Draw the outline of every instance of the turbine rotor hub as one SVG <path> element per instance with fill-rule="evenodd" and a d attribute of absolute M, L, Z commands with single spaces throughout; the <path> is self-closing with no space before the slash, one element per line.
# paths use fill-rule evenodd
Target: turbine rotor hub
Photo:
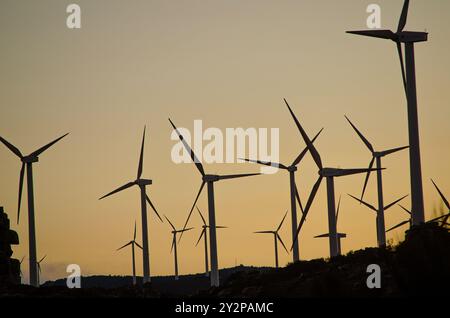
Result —
<path fill-rule="evenodd" d="M 295 166 L 289 166 L 287 170 L 290 172 L 296 172 L 297 171 L 297 167 Z"/>
<path fill-rule="evenodd" d="M 207 175 L 203 176 L 203 181 L 208 182 L 214 182 L 219 181 L 219 176 L 217 175 Z"/>
<path fill-rule="evenodd" d="M 134 182 L 139 186 L 145 186 L 150 185 L 152 184 L 152 180 L 148 179 L 138 179 Z"/>
<path fill-rule="evenodd" d="M 39 161 L 39 160 L 37 156 L 26 156 L 22 158 L 21 161 L 25 163 L 35 163 Z"/>

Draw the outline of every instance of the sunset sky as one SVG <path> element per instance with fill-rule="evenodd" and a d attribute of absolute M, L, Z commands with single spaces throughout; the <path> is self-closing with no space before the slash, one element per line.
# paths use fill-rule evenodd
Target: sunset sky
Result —
<path fill-rule="evenodd" d="M 99 197 L 135 178 L 143 127 L 147 126 L 143 176 L 154 181 L 146 190 L 161 213 L 167 215 L 178 228 L 182 226 L 200 185 L 200 175 L 193 164 L 174 164 L 171 159 L 172 139 L 168 116 L 180 127 L 192 129 L 194 120 L 202 119 L 204 128 L 280 128 L 280 161 L 289 165 L 305 145 L 282 100 L 286 97 L 310 136 L 325 127 L 316 144 L 325 165 L 337 167 L 366 167 L 372 157 L 345 119 L 345 113 L 379 151 L 408 144 L 406 103 L 397 53 L 393 42 L 348 35 L 345 30 L 366 29 L 366 6 L 377 2 L 382 8 L 382 28 L 396 29 L 403 1 L 399 0 L 249 0 L 129 1 L 107 0 L 47 1 L 1 0 L 0 7 L 0 134 L 26 154 L 69 131 L 70 135 L 44 153 L 34 168 L 34 176 L 38 258 L 48 255 L 42 266 L 42 280 L 65 277 L 67 264 L 80 264 L 83 275 L 100 274 L 131 275 L 131 250 L 116 250 L 131 239 L 135 220 L 138 225 L 138 243 L 141 239 L 140 201 L 138 188 L 133 188 L 100 201 Z M 412 0 L 406 30 L 429 32 L 429 42 L 416 44 L 416 63 L 423 180 L 427 219 L 441 200 L 428 179 L 433 178 L 446 195 L 450 196 L 449 142 L 450 94 L 450 2 L 446 0 Z M 276 174 L 220 182 L 215 185 L 217 223 L 230 228 L 218 232 L 219 266 L 250 265 L 273 265 L 273 237 L 252 234 L 253 231 L 275 228 L 290 205 L 288 173 L 281 171 Z M 343 194 L 338 229 L 349 236 L 342 242 L 343 252 L 376 245 L 375 214 L 346 195 L 360 195 L 364 175 L 336 178 L 336 196 Z M 0 144 L 0 203 L 9 215 L 13 229 L 19 233 L 21 244 L 13 248 L 15 258 L 28 257 L 28 230 L 26 189 L 22 197 L 21 223 L 17 225 L 17 203 L 20 160 Z M 312 238 L 327 231 L 326 188 L 323 182 L 301 234 L 300 258 L 309 259 L 329 256 L 328 240 Z M 168 223 L 161 223 L 149 209 L 151 275 L 173 275 L 173 257 L 170 253 L 171 235 Z M 382 159 L 386 169 L 383 173 L 386 204 L 410 192 L 408 150 Z M 194 213 L 190 224 L 197 229 L 185 234 L 179 248 L 180 274 L 203 272 L 204 267 L 203 248 L 194 246 L 200 233 L 201 219 Z M 317 174 L 317 169 L 309 154 L 300 165 L 296 177 L 302 200 L 306 201 Z M 245 163 L 204 165 L 208 173 L 232 173 L 259 172 L 259 166 Z M 74 1 L 82 10 L 82 29 L 72 31 L 66 27 L 66 6 Z M 390 227 L 408 217 L 399 207 L 386 211 L 386 226 Z M 376 205 L 376 177 L 372 175 L 365 199 Z M 281 231 L 282 239 L 291 246 L 289 216 Z M 280 261 L 283 265 L 292 260 L 292 256 L 280 249 Z M 206 190 L 197 205 L 207 214 Z M 388 239 L 400 239 L 404 229 L 388 233 Z M 142 275 L 142 256 L 137 252 L 138 275 Z M 28 265 L 26 260 L 21 267 L 28 283 Z M 408 197 L 402 203 L 409 208 L 411 203 Z"/>

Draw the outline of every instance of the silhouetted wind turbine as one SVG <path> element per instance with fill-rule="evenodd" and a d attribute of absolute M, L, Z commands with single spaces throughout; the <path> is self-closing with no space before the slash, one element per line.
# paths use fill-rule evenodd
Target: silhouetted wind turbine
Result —
<path fill-rule="evenodd" d="M 19 263 L 20 267 L 20 274 L 22 280 L 23 274 L 21 267 L 22 264 L 25 257 L 26 256 L 22 257 L 22 258 Z"/>
<path fill-rule="evenodd" d="M 275 257 L 275 265 L 277 269 L 279 267 L 278 254 L 278 241 L 280 242 L 286 251 L 288 253 L 289 253 L 287 249 L 278 232 L 279 232 L 287 215 L 287 211 L 283 218 L 276 230 L 257 231 L 253 233 L 260 234 L 270 234 L 274 236 Z"/>
<path fill-rule="evenodd" d="M 391 40 L 395 42 L 400 60 L 403 82 L 407 100 L 408 115 L 409 137 L 411 193 L 412 211 L 413 226 L 425 222 L 424 210 L 423 191 L 421 170 L 421 166 L 417 106 L 417 100 L 414 51 L 414 43 L 427 41 L 428 33 L 424 32 L 415 32 L 403 31 L 407 21 L 408 10 L 409 6 L 409 0 L 405 0 L 396 33 L 390 30 L 347 31 L 347 33 L 385 39 Z M 401 43 L 405 43 L 406 69 L 405 75 L 405 68 Z"/>
<path fill-rule="evenodd" d="M 133 240 L 132 240 L 116 250 L 117 251 L 118 251 L 130 245 L 131 245 L 132 251 L 132 271 L 133 285 L 136 285 L 136 275 L 135 256 L 135 245 L 139 247 L 142 251 L 143 248 L 136 242 L 136 223 L 135 221 L 134 229 Z"/>
<path fill-rule="evenodd" d="M 179 280 L 178 265 L 177 244 L 176 237 L 178 233 L 182 233 L 193 229 L 194 228 L 189 228 L 180 230 L 176 230 L 176 229 L 169 219 L 168 220 L 167 216 L 164 216 L 172 228 L 173 229 L 171 233 L 172 233 L 173 237 L 172 239 L 171 252 L 173 251 L 174 253 L 174 258 L 175 276 L 175 280 Z"/>
<path fill-rule="evenodd" d="M 346 233 L 339 233 L 338 231 L 337 236 L 338 254 L 339 255 L 343 254 L 342 253 L 341 246 L 341 239 L 346 237 L 347 236 Z M 340 208 L 341 196 L 339 198 L 336 214 L 336 225 L 337 227 L 339 212 Z M 313 238 L 329 238 L 329 233 L 325 233 L 325 234 L 318 235 Z"/>
<path fill-rule="evenodd" d="M 67 133 L 26 156 L 22 155 L 19 149 L 14 146 L 3 138 L 0 136 L 0 141 L 17 156 L 19 157 L 22 162 L 22 166 L 20 171 L 19 186 L 18 209 L 17 222 L 19 223 L 21 200 L 24 177 L 25 167 L 27 171 L 27 183 L 28 205 L 28 216 L 29 238 L 29 259 L 30 285 L 37 287 L 39 286 L 38 281 L 37 259 L 35 217 L 33 181 L 33 172 L 32 165 L 39 161 L 39 157 L 42 153 L 64 137 L 68 135 Z"/>
<path fill-rule="evenodd" d="M 379 222 L 379 212 L 380 210 L 375 208 L 374 206 L 350 194 L 347 194 L 354 199 L 367 207 L 376 213 L 377 218 L 375 219 L 377 220 L 376 225 L 376 229 L 378 245 L 379 247 L 387 245 L 386 244 L 385 239 L 385 232 L 388 232 L 385 230 L 384 217 L 384 211 L 386 211 L 393 206 L 408 196 L 409 195 L 406 195 L 383 207 L 383 223 Z M 383 232 L 383 235 L 381 235 L 381 232 Z M 384 239 L 384 244 L 382 243 L 383 241 Z"/>
<path fill-rule="evenodd" d="M 440 219 L 443 218 L 442 222 L 442 226 L 448 225 L 447 220 L 449 219 L 450 215 L 450 205 L 448 201 L 443 194 L 434 181 L 431 178 L 431 180 L 433 184 L 440 196 L 445 205 L 448 210 L 448 213 L 438 217 L 430 221 L 435 221 Z"/>
<path fill-rule="evenodd" d="M 285 165 L 281 163 L 271 162 L 267 162 L 259 160 L 245 159 L 241 159 L 250 162 L 257 163 L 262 165 L 276 167 L 285 170 L 289 172 L 290 182 L 290 190 L 291 212 L 291 224 L 293 248 L 293 262 L 299 261 L 300 258 L 299 253 L 299 247 L 298 240 L 295 239 L 298 224 L 297 217 L 296 200 L 298 201 L 302 214 L 304 213 L 303 207 L 301 201 L 298 190 L 295 180 L 295 173 L 297 170 L 297 166 L 301 161 L 309 149 L 306 147 L 294 160 L 289 166 Z M 323 127 L 316 135 L 311 142 L 313 143 L 323 130 Z"/>
<path fill-rule="evenodd" d="M 378 203 L 377 216 L 376 220 L 377 224 L 377 236 L 378 246 L 385 246 L 386 244 L 385 226 L 384 209 L 383 195 L 382 176 L 382 171 L 378 169 L 377 174 Z M 356 127 L 350 120 L 346 115 L 345 117 L 349 123 L 372 154 L 372 158 L 369 164 L 369 169 L 373 167 L 374 161 L 376 161 L 376 168 L 381 169 L 382 167 L 381 162 L 381 158 L 388 155 L 405 149 L 410 146 L 405 146 L 386 150 L 382 151 L 375 151 L 372 145 Z M 364 196 L 365 191 L 370 175 L 370 170 L 366 175 L 362 192 L 361 197 L 362 201 Z"/>
<path fill-rule="evenodd" d="M 365 173 L 370 170 L 375 171 L 379 169 L 364 169 L 360 168 L 354 169 L 324 168 L 322 165 L 321 157 L 309 138 L 287 102 L 285 98 L 284 100 L 306 144 L 308 149 L 312 156 L 316 164 L 319 169 L 318 173 L 319 177 L 313 187 L 305 207 L 303 215 L 296 232 L 295 239 L 296 240 L 303 224 L 305 221 L 315 196 L 320 186 L 322 179 L 326 177 L 327 185 L 328 217 L 329 234 L 330 256 L 334 257 L 338 255 L 338 238 L 336 226 L 336 213 L 335 202 L 334 179 L 336 177 L 346 176 L 356 174 Z"/>
<path fill-rule="evenodd" d="M 410 211 L 401 205 L 399 203 L 399 205 L 402 209 L 404 211 L 410 215 L 409 219 L 407 220 L 405 220 L 386 230 L 386 233 L 391 231 L 406 224 L 409 224 L 410 228 L 412 225 L 411 211 Z"/>
<path fill-rule="evenodd" d="M 208 249 L 208 245 L 207 230 L 209 227 L 209 225 L 207 225 L 206 221 L 198 207 L 196 205 L 196 208 L 203 222 L 201 234 L 195 246 L 197 246 L 201 239 L 204 238 L 205 266 L 205 276 L 209 277 L 209 270 Z M 224 228 L 228 228 L 227 227 L 223 226 L 216 226 L 216 229 Z"/>
<path fill-rule="evenodd" d="M 214 194 L 214 183 L 223 180 L 239 178 L 251 176 L 260 175 L 260 173 L 224 175 L 218 175 L 206 174 L 202 164 L 198 159 L 194 152 L 187 143 L 172 121 L 169 119 L 172 126 L 177 133 L 186 150 L 190 153 L 190 157 L 195 164 L 202 177 L 202 182 L 198 193 L 190 211 L 187 219 L 183 228 L 185 229 L 195 206 L 198 199 L 203 189 L 205 184 L 207 184 L 208 194 L 208 206 L 210 238 L 210 247 L 211 269 L 211 286 L 219 286 L 219 280 L 218 261 L 217 250 L 216 227 L 215 213 Z"/>
<path fill-rule="evenodd" d="M 38 268 L 37 275 L 38 273 L 37 277 L 38 287 L 40 286 L 40 281 L 41 269 L 41 265 L 40 265 L 42 261 L 46 258 L 46 255 L 43 257 L 38 261 L 37 262 L 37 270 Z"/>
<path fill-rule="evenodd" d="M 143 170 L 143 161 L 144 151 L 145 133 L 146 129 L 144 126 L 144 129 L 141 147 L 137 176 L 136 180 L 129 182 L 113 191 L 103 196 L 98 200 L 100 200 L 109 196 L 116 193 L 129 188 L 133 186 L 137 186 L 140 188 L 141 200 L 142 229 L 143 258 L 143 282 L 144 284 L 151 281 L 150 273 L 149 250 L 148 236 L 147 215 L 147 209 L 146 202 L 148 202 L 151 207 L 162 223 L 163 221 L 149 197 L 146 193 L 146 186 L 152 184 L 152 180 L 146 179 L 141 178 Z"/>

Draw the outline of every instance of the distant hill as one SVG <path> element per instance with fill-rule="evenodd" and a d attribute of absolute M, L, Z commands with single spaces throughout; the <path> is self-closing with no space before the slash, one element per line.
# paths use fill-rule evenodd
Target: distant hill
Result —
<path fill-rule="evenodd" d="M 175 280 L 173 276 L 156 276 L 151 278 L 151 284 L 153 289 L 163 296 L 189 296 L 194 295 L 203 290 L 207 290 L 210 286 L 210 279 L 203 273 L 199 274 L 195 274 L 179 276 L 179 280 Z M 81 278 L 81 284 L 82 288 L 93 288 L 114 289 L 130 287 L 132 283 L 132 276 L 100 276 L 89 276 Z M 236 267 L 228 268 L 220 270 L 220 276 L 221 282 L 225 283 L 230 276 L 238 272 L 241 272 L 266 271 L 270 269 L 269 267 L 253 267 L 241 265 Z M 66 287 L 66 279 L 57 279 L 59 280 L 46 282 L 42 287 Z M 142 277 L 137 277 L 137 283 L 140 288 L 142 285 Z"/>

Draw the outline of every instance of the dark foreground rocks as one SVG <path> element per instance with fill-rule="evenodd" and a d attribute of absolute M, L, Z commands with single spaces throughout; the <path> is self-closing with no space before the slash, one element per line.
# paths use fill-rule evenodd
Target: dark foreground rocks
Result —
<path fill-rule="evenodd" d="M 10 229 L 10 221 L 7 214 L 4 211 L 3 207 L 0 207 L 0 286 L 7 286 L 20 284 L 20 264 L 19 260 L 11 258 L 13 252 L 10 245 L 15 245 L 19 244 L 19 240 L 18 236 L 16 232 Z"/>
<path fill-rule="evenodd" d="M 255 271 L 237 273 L 229 278 L 223 286 L 200 292 L 198 296 L 205 297 L 243 297 L 247 298 L 276 297 L 361 297 L 365 298 L 376 297 L 408 297 L 412 296 L 441 297 L 448 294 L 448 286 L 450 286 L 450 235 L 447 229 L 441 227 L 431 222 L 407 231 L 405 241 L 395 247 L 379 248 L 369 248 L 357 251 L 328 260 L 322 259 L 298 262 L 281 269 L 275 269 L 264 272 Z M 367 280 L 371 273 L 367 273 L 367 268 L 371 263 L 379 266 L 381 270 L 381 288 L 368 288 Z"/>

